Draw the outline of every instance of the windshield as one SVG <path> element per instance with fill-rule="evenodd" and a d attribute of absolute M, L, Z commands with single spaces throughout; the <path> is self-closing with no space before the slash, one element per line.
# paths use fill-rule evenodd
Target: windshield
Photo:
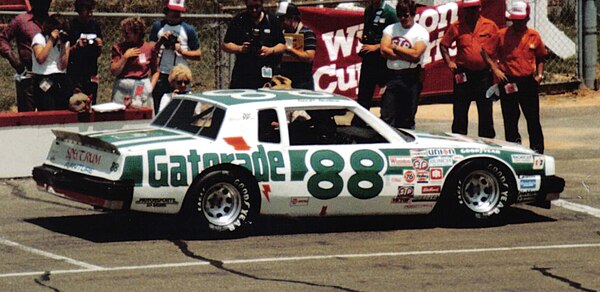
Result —
<path fill-rule="evenodd" d="M 196 101 L 185 99 L 174 99 L 168 104 L 166 108 L 159 113 L 152 123 L 155 126 L 168 128 L 187 132 L 191 134 L 215 139 L 221 126 L 225 114 L 225 110 L 207 102 L 201 103 Z"/>

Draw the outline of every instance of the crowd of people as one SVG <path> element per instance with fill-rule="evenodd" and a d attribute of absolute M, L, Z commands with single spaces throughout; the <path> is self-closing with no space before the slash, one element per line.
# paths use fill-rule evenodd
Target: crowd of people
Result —
<path fill-rule="evenodd" d="M 539 34 L 527 26 L 530 12 L 529 4 L 515 0 L 509 8 L 510 27 L 501 29 L 492 21 L 480 15 L 481 0 L 462 0 L 459 19 L 448 27 L 440 43 L 442 57 L 453 75 L 454 93 L 452 132 L 467 135 L 468 113 L 472 100 L 477 104 L 479 136 L 492 138 L 496 135 L 493 122 L 493 99 L 486 93 L 495 81 L 498 85 L 506 140 L 521 143 L 518 121 L 522 110 L 527 121 L 531 148 L 543 154 L 544 144 L 539 113 L 538 85 L 543 77 L 544 59 L 547 52 Z M 103 45 L 102 30 L 93 18 L 94 0 L 76 0 L 73 5 L 78 16 L 66 23 L 60 14 L 47 15 L 52 0 L 30 0 L 32 10 L 17 16 L 0 35 L 0 53 L 16 71 L 17 106 L 19 111 L 67 109 L 70 95 L 77 91 L 88 95 L 92 105 L 96 101 L 98 86 L 98 60 Z M 399 0 L 395 8 L 381 0 L 371 0 L 364 11 L 364 24 L 359 55 L 362 61 L 358 91 L 358 103 L 367 109 L 371 107 L 376 86 L 386 87 L 381 99 L 381 119 L 393 127 L 415 129 L 415 118 L 422 86 L 423 55 L 429 41 L 429 33 L 415 21 L 417 6 L 413 0 Z M 188 61 L 201 59 L 200 41 L 196 29 L 181 19 L 185 8 L 183 0 L 169 0 L 164 7 L 165 18 L 154 22 L 147 39 L 145 21 L 137 16 L 121 20 L 122 41 L 112 46 L 110 70 L 115 77 L 112 101 L 128 105 L 152 107 L 158 113 L 175 94 L 190 92 L 192 77 Z M 246 9 L 231 20 L 221 45 L 223 51 L 236 55 L 230 83 L 232 89 L 260 89 L 275 76 L 282 75 L 290 79 L 292 88 L 314 89 L 312 70 L 317 40 L 312 30 L 303 24 L 299 8 L 288 2 L 281 2 L 275 15 L 263 9 L 263 0 L 245 0 Z M 449 50 L 455 42 L 458 54 L 451 58 Z M 10 42 L 16 40 L 18 57 L 12 52 Z"/>

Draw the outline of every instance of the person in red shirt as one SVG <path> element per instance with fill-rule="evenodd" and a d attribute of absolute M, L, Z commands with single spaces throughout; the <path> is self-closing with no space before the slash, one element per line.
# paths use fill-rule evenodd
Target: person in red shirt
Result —
<path fill-rule="evenodd" d="M 10 64 L 16 71 L 15 77 L 16 83 L 17 107 L 19 112 L 35 111 L 34 90 L 34 84 L 31 73 L 32 67 L 32 40 L 35 35 L 42 32 L 42 25 L 48 17 L 48 11 L 52 1 L 50 0 L 30 0 L 31 10 L 25 13 L 18 15 L 9 23 L 7 27 L 0 32 L 0 55 L 8 60 Z M 13 52 L 10 43 L 12 39 L 16 39 L 16 46 L 18 53 L 18 58 Z"/>
<path fill-rule="evenodd" d="M 453 23 L 447 28 L 440 45 L 441 52 L 445 62 L 454 75 L 454 95 L 452 132 L 466 135 L 468 128 L 468 114 L 471 101 L 475 100 L 479 117 L 479 136 L 491 138 L 496 137 L 493 123 L 493 110 L 492 105 L 493 101 L 485 97 L 486 91 L 492 83 L 492 75 L 487 64 L 483 58 L 481 52 L 485 51 L 491 54 L 498 43 L 498 27 L 494 22 L 480 15 L 481 5 L 479 0 L 463 0 L 461 9 L 459 13 L 459 20 Z M 457 54 L 454 60 L 450 58 L 449 49 L 455 41 Z"/>
<path fill-rule="evenodd" d="M 530 7 L 527 3 L 519 1 L 512 3 L 508 19 L 512 21 L 512 25 L 499 31 L 499 42 L 495 52 L 498 59 L 498 66 L 488 54 L 484 55 L 494 74 L 499 81 L 499 89 L 501 100 L 501 105 L 504 122 L 505 137 L 507 141 L 521 143 L 521 137 L 518 130 L 518 124 L 521 109 L 526 119 L 529 137 L 530 148 L 539 153 L 544 153 L 544 139 L 540 120 L 538 87 L 543 78 L 544 62 L 545 57 L 548 53 L 539 33 L 533 29 L 526 27 L 529 20 Z"/>
<path fill-rule="evenodd" d="M 152 84 L 151 78 L 157 71 L 157 51 L 153 43 L 144 42 L 145 25 L 144 21 L 139 17 L 131 17 L 123 20 L 121 24 L 124 40 L 120 43 L 114 45 L 112 50 L 111 73 L 116 77 L 113 87 L 113 94 L 112 98 L 113 102 L 125 104 L 125 97 L 131 97 L 133 107 L 149 107 L 154 108 L 152 94 L 152 90 L 155 84 Z"/>

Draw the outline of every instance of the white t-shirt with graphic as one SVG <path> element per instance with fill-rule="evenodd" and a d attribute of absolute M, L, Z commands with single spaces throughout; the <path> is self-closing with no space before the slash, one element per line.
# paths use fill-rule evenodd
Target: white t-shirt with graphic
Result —
<path fill-rule="evenodd" d="M 32 49 L 32 73 L 40 75 L 48 75 L 56 73 L 66 73 L 66 68 L 61 70 L 58 66 L 58 61 L 60 57 L 59 45 L 55 45 L 51 50 L 46 60 L 43 64 L 39 64 Z M 45 48 L 47 42 L 47 38 L 40 33 L 37 33 L 32 40 L 32 48 L 36 45 L 40 45 Z M 69 46 L 68 41 L 67 43 L 67 49 Z"/>
<path fill-rule="evenodd" d="M 171 49 L 166 49 L 163 45 L 161 48 L 162 52 L 159 67 L 159 71 L 165 74 L 169 74 L 174 66 L 181 64 L 189 66 L 187 60 L 179 53 Z M 173 33 L 178 36 L 178 39 L 181 46 L 182 50 L 190 50 L 188 43 L 188 36 L 184 27 L 180 24 L 174 26 L 166 24 L 158 31 L 158 38 L 160 38 L 165 32 L 169 31 Z"/>
<path fill-rule="evenodd" d="M 427 30 L 417 23 L 416 23 L 411 27 L 407 29 L 402 27 L 401 23 L 395 23 L 388 26 L 383 30 L 383 35 L 391 38 L 391 43 L 401 47 L 409 48 L 413 48 L 416 43 L 421 42 L 428 44 L 429 40 L 429 34 Z M 415 68 L 423 62 L 424 55 L 421 55 L 420 61 L 416 63 L 403 60 L 387 60 L 387 66 L 389 69 L 396 70 Z"/>

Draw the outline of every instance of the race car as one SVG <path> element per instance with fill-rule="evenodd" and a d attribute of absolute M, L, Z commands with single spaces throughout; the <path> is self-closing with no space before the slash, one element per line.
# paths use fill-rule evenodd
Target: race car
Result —
<path fill-rule="evenodd" d="M 518 144 L 454 134 L 436 135 L 391 127 L 349 98 L 316 91 L 259 89 L 255 90 L 215 90 L 194 94 L 178 95 L 155 118 L 146 129 L 81 133 L 53 130 L 55 137 L 44 164 L 33 169 L 33 177 L 39 187 L 48 192 L 105 209 L 175 214 L 184 214 L 192 226 L 201 226 L 217 232 L 238 232 L 245 229 L 258 215 L 319 216 L 386 214 L 427 214 L 438 208 L 454 218 L 474 220 L 496 216 L 509 206 L 516 203 L 529 203 L 548 208 L 564 189 L 564 180 L 555 175 L 555 160 L 551 156 L 539 154 Z"/>

